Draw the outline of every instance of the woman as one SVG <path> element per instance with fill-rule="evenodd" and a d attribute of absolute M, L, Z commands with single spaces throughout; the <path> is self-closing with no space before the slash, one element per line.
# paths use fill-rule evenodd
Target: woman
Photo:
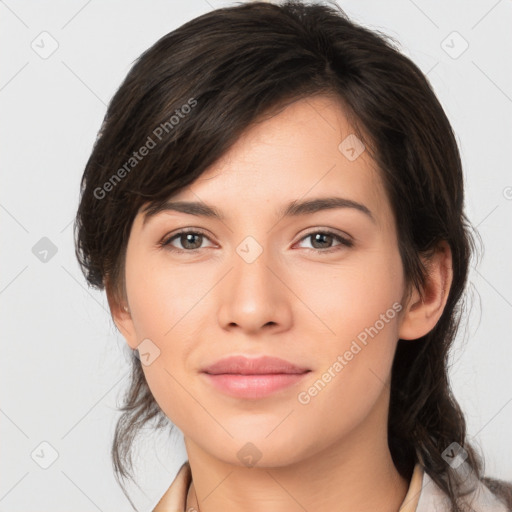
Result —
<path fill-rule="evenodd" d="M 279 6 L 258 2 L 212 11 L 166 35 L 140 57 L 113 98 L 83 176 L 81 199 L 76 221 L 77 255 L 90 284 L 106 291 L 114 321 L 134 353 L 132 381 L 116 431 L 112 453 L 118 478 L 130 477 L 130 451 L 138 430 L 154 419 L 158 427 L 175 425 L 183 432 L 188 459 L 153 510 L 252 510 L 281 511 L 303 510 L 504 511 L 511 506 L 510 485 L 483 478 L 481 458 L 467 441 L 465 419 L 449 387 L 446 356 L 456 333 L 472 248 L 471 230 L 464 213 L 463 177 L 457 144 L 445 114 L 423 74 L 384 37 L 352 23 L 339 9 L 290 1 Z"/>

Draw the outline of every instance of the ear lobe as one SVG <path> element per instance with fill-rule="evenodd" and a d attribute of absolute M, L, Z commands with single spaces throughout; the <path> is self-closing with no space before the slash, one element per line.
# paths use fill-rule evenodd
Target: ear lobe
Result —
<path fill-rule="evenodd" d="M 118 299 L 116 294 L 112 291 L 111 287 L 106 285 L 105 288 L 108 302 L 112 318 L 118 329 L 123 336 L 130 347 L 130 348 L 134 349 L 138 346 L 133 320 L 130 312 L 127 306 Z"/>
<path fill-rule="evenodd" d="M 452 257 L 450 246 L 446 241 L 442 241 L 438 245 L 433 256 L 424 262 L 428 270 L 426 281 L 422 295 L 415 289 L 411 295 L 404 313 L 399 331 L 399 338 L 413 340 L 424 336 L 434 328 L 443 312 L 447 301 L 453 278 Z"/>

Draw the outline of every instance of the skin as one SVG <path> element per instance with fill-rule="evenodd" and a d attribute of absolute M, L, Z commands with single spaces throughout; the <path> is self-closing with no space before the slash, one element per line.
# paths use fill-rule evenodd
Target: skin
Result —
<path fill-rule="evenodd" d="M 417 290 L 408 295 L 398 247 L 395 221 L 378 171 L 366 150 L 352 162 L 337 147 L 352 132 L 341 105 L 329 96 L 316 96 L 294 102 L 277 115 L 250 127 L 233 147 L 195 182 L 171 199 L 204 202 L 225 213 L 224 221 L 173 211 L 163 211 L 146 221 L 140 211 L 132 226 L 126 257 L 124 300 L 117 300 L 107 287 L 113 318 L 132 350 L 148 337 L 161 353 L 149 366 L 143 366 L 147 381 L 159 406 L 184 435 L 193 481 L 188 494 L 188 506 L 199 504 L 201 512 L 259 511 L 284 512 L 323 510 L 350 511 L 397 511 L 410 484 L 396 472 L 387 443 L 387 424 L 391 367 L 398 338 L 414 340 L 432 330 L 441 315 L 451 283 L 451 252 L 444 243 L 429 263 L 430 272 L 422 299 Z M 277 356 L 312 370 L 301 382 L 256 401 L 229 397 L 210 386 L 200 371 L 204 366 L 230 354 Z M 374 325 L 396 303 L 403 309 L 382 328 L 307 405 L 296 398 L 318 380 L 364 329 Z M 281 217 L 275 212 L 290 201 L 337 196 L 366 205 L 374 219 L 355 208 L 334 208 L 294 217 Z M 247 236 L 253 237 L 264 251 L 249 264 L 236 251 Z M 236 454 L 249 441 L 262 453 L 255 467 L 247 467 Z M 158 246 L 161 240 L 169 240 L 180 228 L 204 230 L 206 237 L 175 238 L 170 247 Z M 310 235 L 328 228 L 353 241 L 351 248 L 330 237 L 317 241 Z M 155 510 L 166 510 L 166 495 Z"/>

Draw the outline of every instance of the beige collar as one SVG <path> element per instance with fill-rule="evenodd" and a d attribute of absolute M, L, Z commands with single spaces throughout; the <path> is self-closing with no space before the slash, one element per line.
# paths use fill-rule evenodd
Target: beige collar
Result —
<path fill-rule="evenodd" d="M 447 512 L 451 510 L 448 497 L 424 470 L 420 463 L 416 463 L 413 472 L 407 493 L 400 508 L 400 512 L 431 512 L 435 510 L 439 512 Z M 187 460 L 181 466 L 174 480 L 152 512 L 186 512 L 186 498 L 192 480 L 191 469 Z M 465 499 L 475 512 L 507 512 L 507 508 L 489 489 L 483 482 L 477 480 L 473 477 L 468 479 L 468 485 L 475 487 Z"/>

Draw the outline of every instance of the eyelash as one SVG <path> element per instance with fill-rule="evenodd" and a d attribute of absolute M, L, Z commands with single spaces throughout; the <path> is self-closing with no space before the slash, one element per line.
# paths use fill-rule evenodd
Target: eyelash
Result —
<path fill-rule="evenodd" d="M 301 238 L 299 242 L 316 234 L 320 234 L 332 236 L 335 240 L 339 242 L 339 245 L 327 249 L 305 248 L 322 254 L 336 252 L 337 248 L 344 247 L 350 248 L 354 246 L 354 242 L 328 229 L 317 230 L 308 233 Z M 196 229 L 183 229 L 169 238 L 164 238 L 158 245 L 162 248 L 175 252 L 184 253 L 194 253 L 202 248 L 190 249 L 180 249 L 170 245 L 173 240 L 178 239 L 181 235 L 188 234 L 193 234 L 203 236 L 209 240 L 208 236 L 200 230 Z"/>

